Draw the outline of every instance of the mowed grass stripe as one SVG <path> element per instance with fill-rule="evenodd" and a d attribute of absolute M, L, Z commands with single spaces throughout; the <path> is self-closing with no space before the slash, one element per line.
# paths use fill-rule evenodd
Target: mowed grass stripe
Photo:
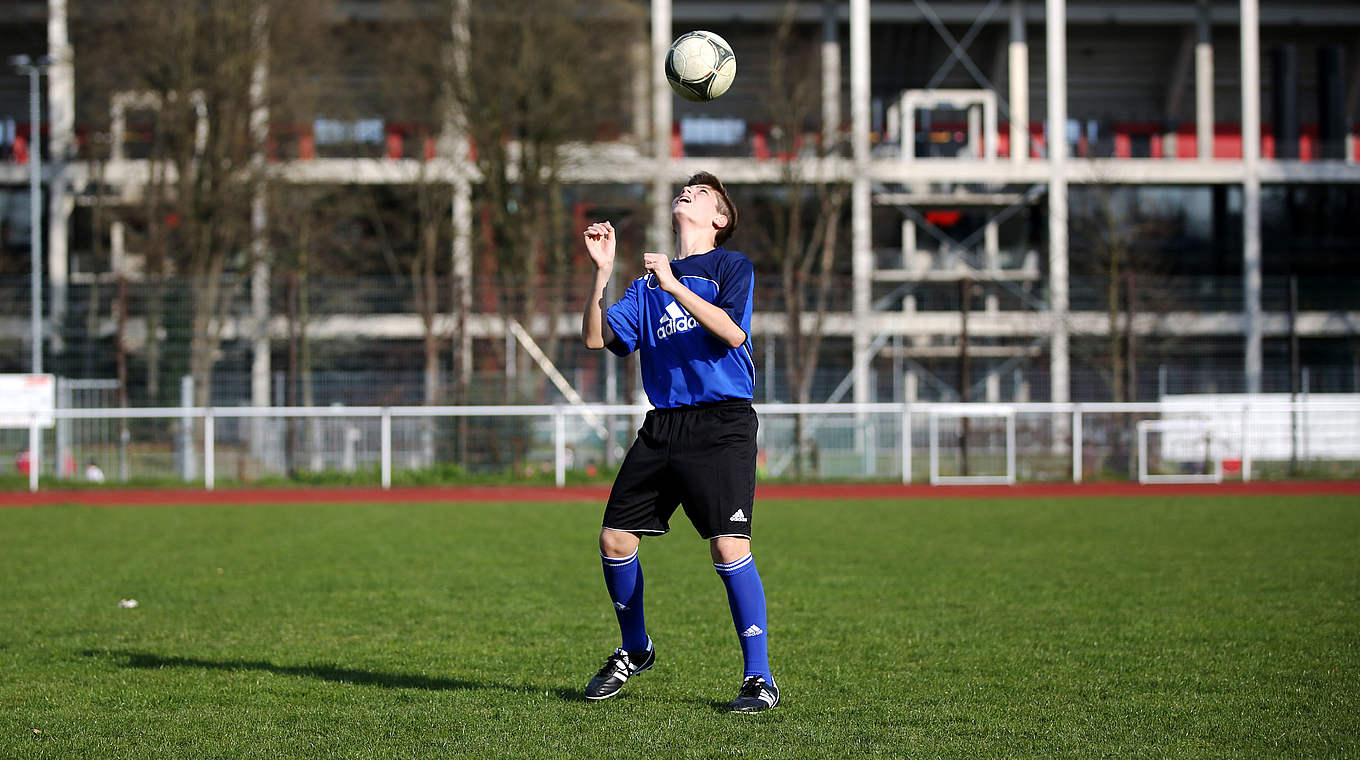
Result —
<path fill-rule="evenodd" d="M 730 716 L 719 711 L 739 685 L 740 655 L 722 587 L 694 530 L 678 515 L 672 535 L 643 542 L 648 615 L 660 662 L 607 704 L 585 704 L 579 691 L 618 639 L 595 548 L 599 504 L 365 505 L 167 510 L 58 508 L 0 511 L 0 584 L 0 757 L 696 757 L 976 757 L 980 756 L 1347 757 L 1360 749 L 1360 500 L 1350 496 L 874 502 L 764 501 L 757 506 L 756 555 L 769 597 L 772 659 L 786 702 L 766 716 Z M 121 598 L 138 598 L 136 610 L 116 607 Z"/>

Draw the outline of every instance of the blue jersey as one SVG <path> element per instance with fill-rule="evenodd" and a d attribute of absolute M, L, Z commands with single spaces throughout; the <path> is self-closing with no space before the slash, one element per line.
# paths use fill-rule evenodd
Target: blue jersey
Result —
<path fill-rule="evenodd" d="M 633 281 L 620 300 L 607 310 L 605 317 L 616 338 L 607 348 L 621 356 L 639 350 L 643 385 L 649 399 L 658 408 L 671 408 L 734 399 L 752 400 L 755 382 L 755 365 L 749 348 L 754 284 L 753 265 L 745 255 L 719 247 L 709 252 L 671 261 L 672 270 L 679 281 L 703 299 L 723 309 L 748 337 L 742 346 L 733 349 L 702 326 L 669 294 L 660 288 L 650 273 Z"/>

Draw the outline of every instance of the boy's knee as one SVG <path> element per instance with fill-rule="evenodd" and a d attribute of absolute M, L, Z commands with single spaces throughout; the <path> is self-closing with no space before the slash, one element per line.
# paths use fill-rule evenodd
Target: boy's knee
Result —
<path fill-rule="evenodd" d="M 640 537 L 633 533 L 605 528 L 601 531 L 599 543 L 602 554 L 607 557 L 614 558 L 626 558 L 637 550 L 640 543 Z"/>
<path fill-rule="evenodd" d="M 715 563 L 723 564 L 732 562 L 742 558 L 751 552 L 749 539 L 741 537 L 723 536 L 711 539 L 710 544 L 712 558 Z"/>

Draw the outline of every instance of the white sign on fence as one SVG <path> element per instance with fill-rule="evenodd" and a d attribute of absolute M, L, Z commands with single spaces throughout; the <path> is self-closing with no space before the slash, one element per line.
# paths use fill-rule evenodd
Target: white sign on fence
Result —
<path fill-rule="evenodd" d="M 1244 433 L 1249 440 L 1251 458 L 1260 461 L 1288 461 L 1293 457 L 1312 460 L 1350 461 L 1360 457 L 1360 394 L 1311 394 L 1310 401 L 1325 401 L 1335 408 L 1312 409 L 1305 405 L 1298 411 L 1291 410 L 1289 394 L 1260 394 L 1253 396 L 1226 394 L 1195 394 L 1162 397 L 1163 419 L 1183 423 L 1161 432 L 1160 454 L 1163 461 L 1194 462 L 1206 460 L 1206 440 L 1212 440 L 1213 454 L 1218 457 L 1241 458 Z M 1251 404 L 1249 427 L 1244 431 L 1243 406 Z"/>
<path fill-rule="evenodd" d="M 56 389 L 55 376 L 48 374 L 0 374 L 0 428 L 17 428 L 26 429 L 30 426 L 33 412 L 38 412 L 40 427 L 51 428 L 54 424 L 53 412 L 55 407 Z"/>

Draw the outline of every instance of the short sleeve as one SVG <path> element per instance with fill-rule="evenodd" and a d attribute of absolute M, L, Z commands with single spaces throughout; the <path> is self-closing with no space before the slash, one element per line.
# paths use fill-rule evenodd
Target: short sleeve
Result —
<path fill-rule="evenodd" d="M 719 285 L 719 293 L 715 305 L 723 309 L 737 325 L 750 336 L 750 323 L 753 306 L 754 275 L 752 262 L 744 256 L 734 254 L 722 269 Z"/>
<path fill-rule="evenodd" d="M 637 279 L 632 282 L 620 299 L 606 310 L 605 318 L 616 339 L 606 346 L 610 351 L 620 356 L 625 356 L 636 350 L 638 341 L 640 320 L 640 302 L 639 287 L 643 280 Z"/>

